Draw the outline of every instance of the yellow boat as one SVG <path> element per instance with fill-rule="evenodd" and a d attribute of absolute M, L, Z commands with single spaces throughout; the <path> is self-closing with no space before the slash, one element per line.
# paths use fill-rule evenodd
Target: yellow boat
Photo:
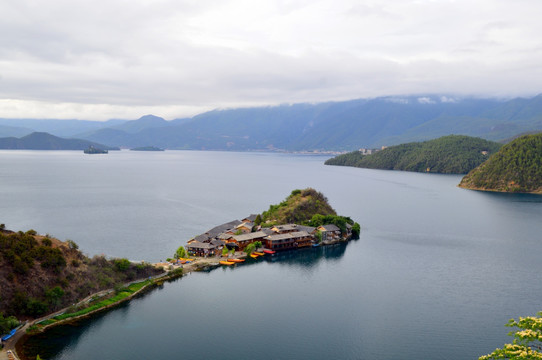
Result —
<path fill-rule="evenodd" d="M 230 266 L 235 264 L 235 262 L 227 261 L 220 261 L 219 262 L 221 265 L 225 265 Z"/>
<path fill-rule="evenodd" d="M 181 261 L 190 261 L 188 262 L 194 261 L 194 259 L 188 258 L 180 258 Z"/>
<path fill-rule="evenodd" d="M 262 252 L 254 252 L 252 253 L 259 256 L 263 256 L 265 254 Z"/>
<path fill-rule="evenodd" d="M 246 261 L 243 259 L 228 259 L 227 261 L 231 262 L 240 263 Z"/>
<path fill-rule="evenodd" d="M 260 255 L 254 254 L 249 255 L 253 258 L 256 258 Z"/>

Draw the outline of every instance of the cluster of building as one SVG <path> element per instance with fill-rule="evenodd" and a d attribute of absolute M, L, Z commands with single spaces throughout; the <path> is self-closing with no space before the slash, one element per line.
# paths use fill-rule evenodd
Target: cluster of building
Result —
<path fill-rule="evenodd" d="M 388 147 L 386 146 L 382 146 L 380 149 L 376 148 L 370 149 L 364 148 L 360 148 L 358 151 L 363 155 L 370 155 L 382 150 L 386 149 Z"/>
<path fill-rule="evenodd" d="M 319 244 L 320 241 L 324 244 L 335 242 L 345 238 L 351 238 L 351 228 L 348 224 L 346 234 L 341 234 L 341 230 L 337 226 L 332 224 L 315 227 L 306 226 L 295 224 L 276 225 L 271 227 L 264 227 L 254 224 L 257 215 L 253 214 L 241 220 L 235 220 L 215 227 L 189 240 L 185 247 L 188 253 L 192 256 L 219 256 L 222 252 L 224 246 L 230 249 L 242 251 L 251 243 L 260 242 L 264 248 L 275 251 L 287 250 L 307 247 Z M 317 232 L 321 235 L 316 236 Z"/>

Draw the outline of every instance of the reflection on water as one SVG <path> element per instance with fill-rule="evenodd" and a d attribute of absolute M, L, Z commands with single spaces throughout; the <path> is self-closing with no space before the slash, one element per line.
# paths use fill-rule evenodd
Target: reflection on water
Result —
<path fill-rule="evenodd" d="M 77 344 L 81 336 L 86 335 L 95 331 L 103 326 L 107 316 L 113 312 L 118 322 L 129 317 L 129 301 L 120 305 L 113 310 L 98 314 L 92 318 L 75 321 L 73 323 L 52 328 L 45 333 L 26 338 L 20 345 L 20 352 L 24 360 L 34 360 L 39 353 L 41 358 L 48 359 L 54 358 Z M 303 270 L 311 270 L 322 261 L 331 262 L 338 261 L 342 258 L 349 243 L 343 242 L 332 245 L 313 247 L 297 250 L 282 251 L 256 259 L 249 258 L 246 262 L 230 267 L 223 266 L 213 267 L 197 272 L 198 275 L 209 274 L 221 270 L 225 272 L 237 271 L 241 267 L 245 269 L 258 265 L 263 262 L 270 263 L 275 267 L 284 267 Z M 168 283 L 180 282 L 183 279 L 174 279 Z M 159 287 L 151 291 L 153 293 L 165 287 Z M 164 286 L 176 286 L 172 284 Z"/>
<path fill-rule="evenodd" d="M 499 200 L 506 204 L 511 202 L 530 203 L 542 203 L 542 194 L 530 194 L 512 193 L 494 192 L 478 191 L 476 192 L 492 199 Z"/>
<path fill-rule="evenodd" d="M 48 330 L 44 333 L 39 334 L 23 339 L 18 345 L 18 353 L 23 360 L 34 360 L 38 354 L 43 359 L 52 359 L 63 351 L 77 344 L 81 336 L 85 335 L 93 328 L 100 328 L 104 323 L 109 312 L 99 313 L 90 318 L 78 320 L 68 324 L 55 327 Z M 117 315 L 122 316 L 126 316 L 131 302 L 125 302 L 114 308 Z"/>
<path fill-rule="evenodd" d="M 275 253 L 271 256 L 267 256 L 263 259 L 268 262 L 278 263 L 279 266 L 300 267 L 311 267 L 315 266 L 317 262 L 323 259 L 330 260 L 339 260 L 344 254 L 348 243 L 344 242 L 332 245 L 306 248 L 305 249 L 284 251 Z"/>

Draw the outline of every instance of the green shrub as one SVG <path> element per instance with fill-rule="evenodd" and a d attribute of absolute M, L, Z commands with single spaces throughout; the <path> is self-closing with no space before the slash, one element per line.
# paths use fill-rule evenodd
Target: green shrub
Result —
<path fill-rule="evenodd" d="M 123 272 L 129 269 L 131 264 L 130 261 L 124 258 L 120 259 L 115 259 L 114 262 L 115 270 Z"/>

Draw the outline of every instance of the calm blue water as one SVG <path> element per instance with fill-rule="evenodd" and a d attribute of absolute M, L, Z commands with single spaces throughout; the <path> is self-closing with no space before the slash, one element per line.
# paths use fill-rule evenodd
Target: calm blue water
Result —
<path fill-rule="evenodd" d="M 124 359 L 175 358 L 275 359 L 294 358 L 321 359 L 474 359 L 507 342 L 505 323 L 509 318 L 537 313 L 541 307 L 542 196 L 481 193 L 457 188 L 460 177 L 323 166 L 326 157 L 276 154 L 173 151 L 159 152 L 113 152 L 104 156 L 90 156 L 77 152 L 0 151 L 0 221 L 12 229 L 30 229 L 76 241 L 88 255 L 104 254 L 154 262 L 169 256 L 189 238 L 220 223 L 265 210 L 269 204 L 281 202 L 294 188 L 314 187 L 325 194 L 338 213 L 350 216 L 362 225 L 361 239 L 345 246 L 281 254 L 280 258 L 237 267 L 189 275 L 123 307 L 77 327 L 60 328 L 33 342 L 45 359 Z"/>

